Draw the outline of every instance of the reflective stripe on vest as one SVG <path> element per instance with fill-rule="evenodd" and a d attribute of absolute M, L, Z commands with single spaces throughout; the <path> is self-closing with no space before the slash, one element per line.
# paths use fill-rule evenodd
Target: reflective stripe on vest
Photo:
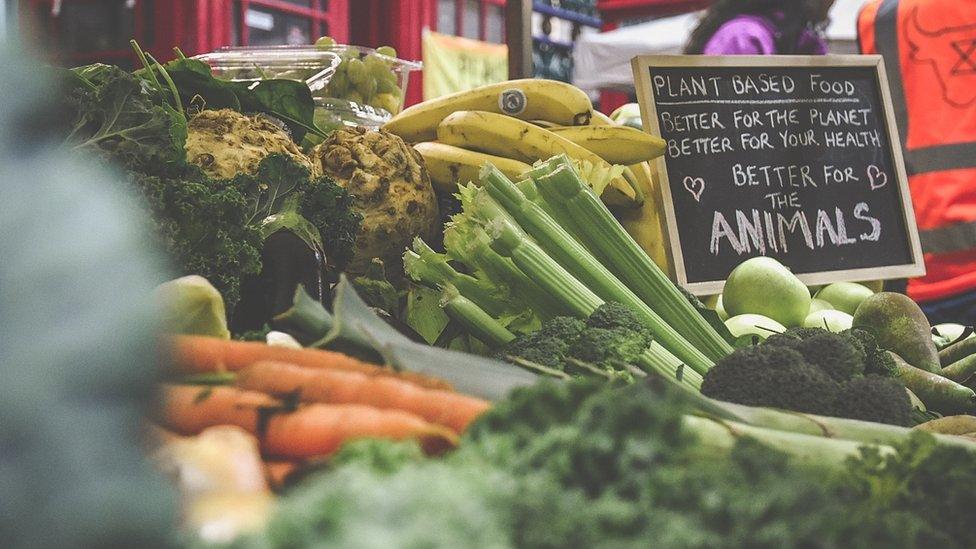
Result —
<path fill-rule="evenodd" d="M 876 49 L 884 58 L 899 135 L 905 156 L 905 162 L 908 176 L 957 169 L 976 168 L 976 142 L 968 142 L 951 144 L 908 150 L 906 146 L 909 124 L 905 94 L 901 72 L 900 42 L 898 38 L 898 0 L 884 0 L 878 9 L 875 22 L 875 35 Z"/>
<path fill-rule="evenodd" d="M 973 249 L 976 242 L 976 222 L 954 224 L 934 229 L 920 231 L 919 235 L 923 252 L 934 254 L 945 254 Z"/>

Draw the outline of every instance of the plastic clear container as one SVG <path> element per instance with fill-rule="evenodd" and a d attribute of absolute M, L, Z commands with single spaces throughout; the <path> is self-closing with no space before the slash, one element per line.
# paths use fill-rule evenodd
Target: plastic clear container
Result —
<path fill-rule="evenodd" d="M 421 69 L 421 63 L 403 60 L 377 53 L 374 49 L 345 45 L 328 46 L 285 46 L 253 48 L 249 47 L 228 47 L 195 57 L 210 65 L 216 77 L 236 81 L 250 81 L 272 78 L 285 78 L 304 82 L 309 86 L 318 108 L 328 108 L 343 111 L 337 115 L 345 122 L 350 122 L 360 112 L 363 116 L 362 125 L 374 127 L 377 115 L 385 120 L 401 111 L 410 72 Z"/>

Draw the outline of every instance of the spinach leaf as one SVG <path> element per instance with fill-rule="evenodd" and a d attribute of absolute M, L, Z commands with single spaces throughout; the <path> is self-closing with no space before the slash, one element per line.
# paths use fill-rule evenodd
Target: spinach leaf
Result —
<path fill-rule="evenodd" d="M 164 65 L 165 71 L 169 74 L 177 88 L 184 104 L 189 105 L 197 95 L 201 98 L 207 108 L 214 109 L 226 108 L 241 111 L 241 105 L 236 88 L 232 83 L 215 78 L 212 74 L 211 68 L 205 63 L 195 59 L 186 58 L 173 60 Z"/>
<path fill-rule="evenodd" d="M 324 135 L 314 124 L 314 104 L 310 90 L 305 83 L 290 80 L 272 79 L 255 83 L 239 82 L 234 83 L 241 103 L 241 108 L 246 111 L 267 113 L 280 119 L 289 127 L 296 142 L 301 142 L 306 132 Z"/>

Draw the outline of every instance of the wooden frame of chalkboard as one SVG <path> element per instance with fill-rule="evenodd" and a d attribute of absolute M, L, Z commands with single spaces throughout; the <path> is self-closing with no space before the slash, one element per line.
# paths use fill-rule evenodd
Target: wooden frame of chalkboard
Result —
<path fill-rule="evenodd" d="M 890 155 L 890 163 L 895 175 L 907 242 L 906 261 L 884 266 L 848 269 L 838 269 L 798 273 L 799 279 L 810 286 L 840 281 L 861 281 L 915 277 L 925 275 L 924 262 L 901 149 L 897 140 L 898 133 L 883 58 L 879 56 L 854 55 L 822 56 L 722 56 L 654 55 L 634 57 L 632 61 L 637 95 L 640 104 L 644 129 L 653 135 L 662 136 L 656 99 L 652 89 L 653 69 L 696 68 L 734 68 L 757 68 L 870 67 L 874 69 L 877 92 L 881 99 L 879 127 L 887 132 L 887 146 L 882 149 Z M 695 294 L 702 295 L 720 293 L 724 286 L 725 279 L 689 280 L 689 274 L 682 248 L 666 154 L 655 162 L 660 181 L 658 198 L 665 205 L 666 229 L 670 244 L 668 251 L 673 268 L 672 275 L 679 284 Z"/>

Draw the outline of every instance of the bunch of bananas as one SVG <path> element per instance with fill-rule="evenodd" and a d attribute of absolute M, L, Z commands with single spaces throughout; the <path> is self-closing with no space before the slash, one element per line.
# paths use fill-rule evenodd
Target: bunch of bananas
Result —
<path fill-rule="evenodd" d="M 619 125 L 594 109 L 586 94 L 572 85 L 552 80 L 523 79 L 503 82 L 445 96 L 409 107 L 384 125 L 385 129 L 412 143 L 425 160 L 434 187 L 440 192 L 455 192 L 459 183 L 477 182 L 479 169 L 488 161 L 516 181 L 537 161 L 564 154 L 601 172 L 610 173 L 612 165 L 626 166 L 621 175 L 612 178 L 602 195 L 603 201 L 617 209 L 626 228 L 663 269 L 669 266 L 659 197 L 648 161 L 661 156 L 666 148 L 663 140 L 635 129 Z"/>

